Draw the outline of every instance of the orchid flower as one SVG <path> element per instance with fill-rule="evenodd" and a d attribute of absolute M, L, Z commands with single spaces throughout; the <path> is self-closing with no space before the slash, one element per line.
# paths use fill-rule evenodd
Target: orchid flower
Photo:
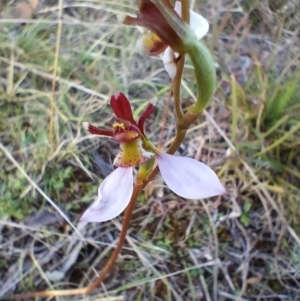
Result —
<path fill-rule="evenodd" d="M 162 153 L 156 149 L 146 149 L 148 140 L 144 132 L 144 125 L 145 121 L 154 110 L 154 104 L 150 102 L 142 114 L 137 122 L 134 120 L 129 101 L 123 93 L 116 92 L 111 97 L 110 104 L 117 118 L 113 124 L 111 129 L 100 129 L 88 123 L 84 123 L 84 127 L 92 134 L 111 137 L 120 143 L 121 150 L 114 160 L 114 164 L 117 168 L 107 177 L 103 180 L 98 190 L 98 198 L 84 213 L 80 220 L 84 222 L 102 222 L 110 220 L 122 213 L 129 203 L 132 195 L 134 178 L 133 175 L 133 168 L 142 164 L 152 157 L 154 157 L 164 180 L 170 189 L 181 197 L 189 199 L 200 199 L 223 194 L 225 191 L 216 174 L 206 165 L 194 159 Z"/>
<path fill-rule="evenodd" d="M 180 56 L 180 48 L 177 49 L 180 44 L 180 39 L 176 33 L 162 16 L 154 4 L 150 1 L 145 1 L 145 5 L 140 5 L 138 17 L 134 18 L 128 15 L 124 20 L 124 24 L 141 26 L 148 29 L 140 40 L 138 40 L 137 45 L 138 51 L 150 55 L 160 55 L 166 71 L 173 80 L 176 74 L 176 65 L 175 60 Z M 209 29 L 209 23 L 204 17 L 190 10 L 190 27 L 198 40 L 202 39 L 207 33 Z M 176 0 L 174 10 L 176 17 L 181 17 L 181 2 Z M 165 1 L 166 5 L 170 6 L 169 2 Z"/>

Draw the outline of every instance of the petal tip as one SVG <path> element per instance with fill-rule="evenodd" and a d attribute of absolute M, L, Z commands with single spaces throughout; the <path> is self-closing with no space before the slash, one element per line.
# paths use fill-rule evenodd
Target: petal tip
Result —
<path fill-rule="evenodd" d="M 79 221 L 82 222 L 97 222 L 95 223 L 105 222 L 111 220 L 121 214 L 125 209 L 130 201 L 133 189 L 133 175 L 132 168 L 117 168 L 108 176 L 103 180 L 98 190 L 98 197 L 96 201 L 84 212 Z"/>
<path fill-rule="evenodd" d="M 85 129 L 86 130 L 88 131 L 89 129 L 89 123 L 87 122 L 83 122 L 82 125 Z"/>
<path fill-rule="evenodd" d="M 149 56 L 150 54 L 149 50 L 145 46 L 144 42 L 144 38 L 143 37 L 138 39 L 135 45 L 135 52 L 141 55 L 145 55 Z"/>
<path fill-rule="evenodd" d="M 155 98 L 151 99 L 149 103 L 153 105 L 155 107 L 157 103 L 158 99 L 157 97 L 153 97 Z"/>
<path fill-rule="evenodd" d="M 113 96 L 116 100 L 117 99 L 123 95 L 120 91 L 116 91 L 112 94 L 112 98 Z"/>
<path fill-rule="evenodd" d="M 175 62 L 175 54 L 171 48 L 169 46 L 164 52 L 162 59 L 165 69 L 171 78 L 174 79 L 176 75 L 177 70 L 177 66 Z"/>
<path fill-rule="evenodd" d="M 164 180 L 171 190 L 180 196 L 189 199 L 202 199 L 220 195 L 223 195 L 226 191 L 215 172 L 208 166 L 203 163 L 191 158 L 185 157 L 180 157 L 167 154 L 159 154 L 161 155 L 156 157 L 160 171 L 164 179 Z"/>
<path fill-rule="evenodd" d="M 91 209 L 87 209 L 82 215 L 79 220 L 80 223 L 85 223 L 94 222 L 95 220 L 91 218 L 92 217 L 91 210 Z"/>
<path fill-rule="evenodd" d="M 208 32 L 209 30 L 209 23 L 206 18 L 205 18 L 199 14 L 195 13 L 196 12 L 191 11 L 190 26 L 191 28 L 194 32 L 195 33 L 198 40 L 202 39 Z"/>
<path fill-rule="evenodd" d="M 117 13 L 116 15 L 117 19 L 119 22 L 120 23 L 124 23 L 125 20 L 127 16 L 126 14 L 119 12 L 121 13 Z"/>
<path fill-rule="evenodd" d="M 181 2 L 180 1 L 176 1 L 175 4 L 174 9 L 176 13 L 180 16 L 181 16 Z"/>
<path fill-rule="evenodd" d="M 172 80 L 175 78 L 177 72 L 177 68 L 175 63 L 169 63 L 164 65 L 165 69 L 169 75 Z"/>
<path fill-rule="evenodd" d="M 227 191 L 223 185 L 221 183 L 220 186 L 221 184 L 219 195 L 223 195 L 227 193 Z"/>

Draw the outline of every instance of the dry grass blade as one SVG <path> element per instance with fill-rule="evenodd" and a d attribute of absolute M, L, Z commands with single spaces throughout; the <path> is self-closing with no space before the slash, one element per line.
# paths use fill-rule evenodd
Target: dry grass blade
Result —
<path fill-rule="evenodd" d="M 28 175 L 25 171 L 19 164 L 12 156 L 5 146 L 0 142 L 0 148 L 5 155 L 13 164 L 27 180 L 32 186 L 35 189 L 56 209 L 61 215 L 65 220 L 78 235 L 82 240 L 83 238 L 81 234 L 77 229 L 75 226 L 69 219 L 53 201 L 40 189 L 37 185 Z"/>

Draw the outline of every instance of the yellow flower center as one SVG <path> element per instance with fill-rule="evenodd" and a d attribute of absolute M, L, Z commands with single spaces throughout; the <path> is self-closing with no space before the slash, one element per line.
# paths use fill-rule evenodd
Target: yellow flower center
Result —
<path fill-rule="evenodd" d="M 116 122 L 114 122 L 112 126 L 114 128 L 120 128 L 125 131 L 125 127 L 124 123 Z"/>
<path fill-rule="evenodd" d="M 147 31 L 144 35 L 143 39 L 143 43 L 147 50 L 148 49 L 153 49 L 157 43 L 161 43 L 162 42 L 160 38 L 155 34 L 150 31 Z"/>
<path fill-rule="evenodd" d="M 142 146 L 142 142 L 141 139 L 137 139 L 132 142 L 128 143 L 121 143 L 120 146 L 121 150 L 119 154 L 116 157 L 113 164 L 119 167 L 133 167 L 138 166 L 148 160 L 149 158 L 152 154 L 145 151 Z"/>

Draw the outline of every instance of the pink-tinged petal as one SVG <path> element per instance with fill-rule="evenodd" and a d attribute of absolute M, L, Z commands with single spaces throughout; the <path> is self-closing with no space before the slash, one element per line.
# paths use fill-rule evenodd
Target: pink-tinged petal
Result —
<path fill-rule="evenodd" d="M 175 78 L 177 69 L 175 61 L 175 54 L 173 50 L 169 47 L 163 52 L 162 59 L 165 69 L 171 78 L 173 79 Z"/>
<path fill-rule="evenodd" d="M 133 117 L 133 116 L 130 103 L 127 97 L 122 93 L 118 91 L 117 90 L 111 97 L 110 104 L 112 108 L 112 109 L 117 117 L 126 121 L 128 121 L 135 125 L 136 125 L 136 123 Z"/>
<path fill-rule="evenodd" d="M 85 211 L 80 220 L 82 222 L 102 222 L 110 220 L 116 217 L 122 213 L 125 209 L 130 201 L 132 195 L 133 189 L 133 171 L 132 166 L 128 168 L 118 168 L 113 171 L 109 176 L 104 179 L 99 188 L 98 193 L 98 199 Z"/>
<path fill-rule="evenodd" d="M 205 18 L 198 14 L 190 10 L 190 27 L 194 32 L 195 33 L 198 40 L 202 39 L 207 33 L 209 29 L 209 24 L 207 20 Z M 177 1 L 176 1 L 174 9 L 177 13 L 180 17 L 181 15 L 181 2 Z"/>
<path fill-rule="evenodd" d="M 175 156 L 167 154 L 162 154 L 156 158 L 160 171 L 165 182 L 171 190 L 180 196 L 189 199 L 201 199 L 219 195 L 225 193 L 225 190 L 214 171 L 206 165 L 192 158 Z"/>

